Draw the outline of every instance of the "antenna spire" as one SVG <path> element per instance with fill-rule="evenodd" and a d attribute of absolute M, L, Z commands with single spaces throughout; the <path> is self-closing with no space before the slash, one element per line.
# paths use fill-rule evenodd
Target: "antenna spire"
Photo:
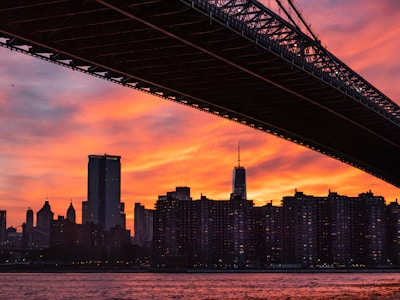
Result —
<path fill-rule="evenodd" d="M 240 167 L 240 142 L 238 142 L 238 167 Z"/>

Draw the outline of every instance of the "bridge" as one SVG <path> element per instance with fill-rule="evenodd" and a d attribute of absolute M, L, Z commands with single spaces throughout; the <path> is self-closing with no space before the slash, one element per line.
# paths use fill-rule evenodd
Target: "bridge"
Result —
<path fill-rule="evenodd" d="M 322 153 L 363 170 L 400 188 L 400 107 L 322 46 L 317 37 L 295 25 L 292 18 L 283 18 L 255 0 L 92 0 L 84 1 L 62 0 L 1 0 L 0 5 L 0 46 L 30 55 L 125 86 L 133 88 L 231 120 L 280 137 Z"/>

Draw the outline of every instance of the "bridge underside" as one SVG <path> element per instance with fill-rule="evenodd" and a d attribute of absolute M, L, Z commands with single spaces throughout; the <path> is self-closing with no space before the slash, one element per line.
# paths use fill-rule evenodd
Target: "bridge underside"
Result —
<path fill-rule="evenodd" d="M 187 1 L 171 0 L 167 1 L 147 0 L 125 1 L 110 0 L 104 1 L 45 1 L 1 0 L 0 5 L 0 36 L 6 38 L 8 47 L 34 46 L 26 49 L 33 54 L 50 53 L 49 59 L 58 62 L 67 61 L 71 67 L 76 67 L 155 94 L 192 106 L 283 137 L 360 168 L 396 186 L 400 186 L 400 166 L 398 162 L 400 150 L 400 127 L 362 103 L 354 96 L 285 59 L 278 53 L 242 34 L 234 26 L 228 25 L 216 16 L 211 16 L 198 8 L 189 6 Z"/>

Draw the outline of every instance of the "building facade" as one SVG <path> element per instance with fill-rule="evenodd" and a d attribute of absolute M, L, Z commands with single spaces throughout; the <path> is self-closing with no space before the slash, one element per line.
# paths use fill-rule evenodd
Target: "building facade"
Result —
<path fill-rule="evenodd" d="M 294 196 L 289 196 L 283 197 L 282 203 L 283 215 L 283 261 L 288 264 L 297 264 L 306 267 L 316 264 L 318 259 L 317 246 L 317 202 L 315 198 L 296 191 Z"/>
<path fill-rule="evenodd" d="M 50 230 L 50 222 L 53 220 L 54 214 L 51 210 L 51 208 L 48 199 L 46 199 L 44 204 L 42 208 L 37 212 L 37 219 L 36 217 L 37 222 L 36 227 L 41 230 L 48 234 L 49 234 Z"/>
<path fill-rule="evenodd" d="M 281 227 L 282 221 L 282 211 L 281 207 L 275 206 L 271 202 L 263 206 L 253 208 L 255 217 L 255 253 L 257 261 L 256 265 L 260 267 L 269 267 L 281 263 L 282 259 L 282 231 Z"/>
<path fill-rule="evenodd" d="M 233 172 L 232 185 L 232 197 L 234 198 L 238 196 L 242 199 L 247 199 L 246 177 L 246 172 L 245 168 L 239 165 L 235 167 L 234 168 Z"/>
<path fill-rule="evenodd" d="M 71 248 L 75 247 L 77 244 L 77 228 L 76 223 L 62 216 L 58 216 L 57 220 L 51 220 L 50 235 L 50 247 L 54 247 Z"/>
<path fill-rule="evenodd" d="M 387 259 L 386 246 L 386 207 L 384 198 L 380 196 L 376 196 L 371 192 L 359 194 L 360 203 L 362 207 L 361 212 L 363 213 L 364 223 L 363 241 L 365 250 L 364 253 L 363 263 L 367 265 L 385 264 Z"/>
<path fill-rule="evenodd" d="M 327 198 L 330 215 L 330 225 L 331 229 L 330 232 L 331 238 L 330 242 L 331 254 L 332 255 L 331 260 L 334 265 L 347 267 L 351 263 L 352 257 L 352 230 L 356 221 L 354 217 L 353 203 L 355 203 L 356 199 L 330 192 Z"/>
<path fill-rule="evenodd" d="M 157 266 L 174 266 L 187 267 L 191 265 L 193 245 L 192 240 L 193 236 L 191 231 L 192 227 L 192 220 L 191 216 L 192 206 L 191 196 L 186 193 L 191 189 L 183 189 L 181 187 L 172 192 L 169 192 L 165 195 L 159 196 L 155 206 L 154 217 L 154 226 L 153 245 L 154 261 Z M 177 199 L 178 195 L 182 198 Z M 179 191 L 185 191 L 183 194 Z"/>
<path fill-rule="evenodd" d="M 400 206 L 396 198 L 396 201 L 390 203 L 387 207 L 387 211 L 386 215 L 387 219 L 387 229 L 386 233 L 387 237 L 387 251 L 389 263 L 394 264 L 400 264 Z"/>
<path fill-rule="evenodd" d="M 3 244 L 6 240 L 7 236 L 6 235 L 6 211 L 4 210 L 0 210 L 0 244 Z"/>
<path fill-rule="evenodd" d="M 92 222 L 95 224 L 99 224 L 104 230 L 108 230 L 112 227 L 121 226 L 124 224 L 122 206 L 120 201 L 121 187 L 121 169 L 120 156 L 106 155 L 89 155 L 88 170 L 88 200 L 85 208 L 90 212 L 90 220 L 85 219 L 89 216 L 83 214 L 85 223 Z"/>
<path fill-rule="evenodd" d="M 164 196 L 159 196 L 154 213 L 154 227 L 153 248 L 155 265 L 161 267 L 178 267 L 211 268 L 252 268 L 255 264 L 255 242 L 254 223 L 253 202 L 239 197 L 229 200 L 211 200 L 203 196 L 198 200 L 192 201 L 190 197 L 184 197 L 184 199 L 174 199 L 177 193 L 171 192 Z"/>
<path fill-rule="evenodd" d="M 135 203 L 134 210 L 134 243 L 143 247 L 152 247 L 153 235 L 154 210 L 147 209 L 139 203 Z"/>
<path fill-rule="evenodd" d="M 71 200 L 70 205 L 67 210 L 66 216 L 66 220 L 67 219 L 73 223 L 76 223 L 76 213 Z"/>

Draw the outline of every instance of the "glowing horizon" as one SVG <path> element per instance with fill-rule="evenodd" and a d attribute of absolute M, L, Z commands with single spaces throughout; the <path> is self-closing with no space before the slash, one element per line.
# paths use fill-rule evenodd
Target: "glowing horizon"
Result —
<path fill-rule="evenodd" d="M 324 196 L 331 190 L 350 197 L 371 190 L 374 194 L 384 196 L 387 203 L 399 198 L 400 190 L 393 186 L 359 170 L 314 151 L 236 123 L 152 96 L 73 71 L 24 55 L 0 47 L 0 125 L 0 165 L 2 169 L 0 176 L 0 209 L 7 211 L 7 226 L 19 227 L 24 221 L 27 208 L 32 207 L 35 217 L 47 197 L 55 216 L 65 215 L 71 199 L 77 214 L 77 221 L 81 223 L 81 202 L 87 198 L 87 169 L 88 155 L 104 153 L 121 156 L 121 202 L 125 202 L 128 229 L 133 233 L 133 208 L 136 201 L 152 209 L 158 196 L 174 190 L 176 186 L 190 186 L 193 199 L 199 199 L 201 194 L 216 200 L 230 199 L 232 170 L 237 162 L 237 144 L 240 140 L 241 165 L 247 169 L 247 195 L 258 207 L 271 201 L 278 206 L 283 196 L 293 195 L 295 189 L 309 195 Z M 392 0 L 365 3 L 360 0 L 340 3 L 329 1 L 298 1 L 298 6 L 317 31 L 329 50 L 395 102 L 399 104 L 400 86 L 395 84 L 400 80 L 400 62 L 397 50 L 400 45 L 400 11 Z"/>

